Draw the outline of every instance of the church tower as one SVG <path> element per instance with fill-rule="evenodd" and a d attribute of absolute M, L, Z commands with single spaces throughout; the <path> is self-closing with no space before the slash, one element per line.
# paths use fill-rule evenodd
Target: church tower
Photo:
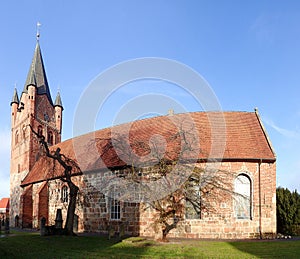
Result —
<path fill-rule="evenodd" d="M 34 130 L 44 135 L 49 145 L 50 146 L 61 142 L 62 116 L 63 107 L 59 92 L 53 104 L 46 75 L 40 47 L 39 42 L 39 33 L 38 36 L 34 54 L 23 90 L 19 99 L 17 89 L 14 89 L 13 97 L 11 103 L 11 153 L 10 176 L 10 196 L 11 200 L 10 215 L 10 225 L 13 226 L 17 225 L 25 227 L 31 227 L 32 218 L 30 218 L 30 211 L 23 211 L 22 201 L 25 191 L 20 186 L 21 182 L 32 168 L 34 164 L 38 159 L 40 154 L 40 145 L 36 137 L 31 131 L 28 125 L 32 126 Z M 31 202 L 29 197 L 26 201 L 27 204 Z M 27 210 L 31 207 L 26 205 L 26 206 Z M 28 216 L 24 217 L 25 213 Z"/>

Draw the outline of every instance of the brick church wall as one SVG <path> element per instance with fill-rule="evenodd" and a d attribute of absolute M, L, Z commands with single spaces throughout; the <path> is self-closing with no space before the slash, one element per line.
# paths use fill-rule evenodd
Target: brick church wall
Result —
<path fill-rule="evenodd" d="M 139 225 L 140 205 L 132 202 L 121 202 L 121 211 L 120 216 L 122 217 L 118 220 L 110 219 L 110 213 L 108 205 L 108 201 L 109 197 L 105 196 L 101 191 L 103 187 L 102 177 L 106 172 L 99 173 L 90 173 L 84 174 L 84 185 L 83 192 L 85 195 L 85 201 L 83 215 L 84 231 L 91 232 L 108 233 L 108 230 L 111 229 L 116 232 L 124 232 L 124 234 L 137 236 L 139 233 Z"/>
<path fill-rule="evenodd" d="M 215 211 L 202 213 L 202 219 L 191 219 L 180 221 L 176 229 L 171 230 L 169 237 L 197 238 L 220 238 L 224 239 L 247 238 L 256 238 L 260 236 L 260 228 L 263 236 L 273 237 L 276 232 L 276 185 L 275 164 L 262 163 L 262 164 L 246 162 L 228 162 L 222 164 L 221 168 L 226 171 L 235 172 L 237 176 L 240 173 L 246 173 L 252 180 L 252 219 L 236 219 L 233 206 L 234 200 L 223 194 L 227 199 L 215 201 Z M 149 209 L 141 213 L 140 235 L 145 236 L 155 236 L 153 228 L 155 212 Z M 261 198 L 261 215 L 260 212 L 260 196 Z M 259 180 L 262 186 L 259 189 Z M 231 179 L 232 183 L 235 179 Z"/>
<path fill-rule="evenodd" d="M 247 219 L 237 219 L 235 215 L 234 206 L 234 200 L 231 194 L 219 192 L 217 197 L 210 201 L 213 206 L 213 210 L 201 211 L 201 219 L 186 219 L 179 222 L 176 229 L 171 230 L 169 237 L 194 238 L 215 238 L 224 239 L 255 238 L 259 237 L 261 232 L 263 236 L 273 236 L 276 232 L 276 163 L 241 162 L 223 162 L 220 169 L 223 173 L 230 172 L 226 183 L 233 188 L 235 177 L 240 174 L 247 174 L 251 182 L 252 202 L 251 206 L 252 212 L 252 217 Z M 146 205 L 121 201 L 121 217 L 118 221 L 110 219 L 108 203 L 108 198 L 101 191 L 103 188 L 103 178 L 108 172 L 96 172 L 94 173 L 87 173 L 80 176 L 73 177 L 74 183 L 80 187 L 80 192 L 76 212 L 78 219 L 78 232 L 95 232 L 107 234 L 110 228 L 117 232 L 124 232 L 124 234 L 136 236 L 157 236 L 154 230 L 155 213 L 153 209 L 144 207 Z M 65 183 L 60 180 L 48 181 L 49 207 L 49 212 L 48 225 L 55 225 L 55 218 L 57 209 L 62 209 L 63 220 L 65 222 L 67 210 L 67 203 L 61 200 L 61 191 Z M 41 190 L 44 183 L 33 184 L 33 226 L 38 227 L 39 190 Z"/>
<path fill-rule="evenodd" d="M 234 199 L 228 194 L 220 192 L 219 194 L 223 199 L 213 200 L 214 211 L 202 211 L 201 219 L 187 219 L 179 222 L 177 228 L 172 230 L 168 236 L 173 237 L 196 238 L 224 238 L 228 239 L 243 238 L 255 238 L 260 236 L 260 230 L 263 236 L 272 236 L 276 231 L 276 187 L 275 164 L 251 162 L 223 162 L 220 169 L 226 172 L 234 172 L 228 179 L 228 184 L 233 186 L 235 177 L 242 173 L 248 175 L 251 180 L 252 198 L 252 217 L 248 219 L 237 219 L 235 215 L 234 206 Z M 121 220 L 111 220 L 109 215 L 108 198 L 100 191 L 103 186 L 103 177 L 106 172 L 99 173 L 87 173 L 82 176 L 74 178 L 80 187 L 82 196 L 81 195 L 82 202 L 77 208 L 76 214 L 79 216 L 79 231 L 105 233 L 107 234 L 109 229 L 113 228 L 117 232 L 124 231 L 127 235 L 155 236 L 154 226 L 155 212 L 151 209 L 145 209 L 144 205 L 135 203 L 121 202 Z M 63 208 L 63 217 L 65 220 L 66 212 L 66 205 L 60 202 L 60 193 L 63 183 L 58 180 L 50 182 L 49 195 L 49 224 L 54 224 L 55 217 L 57 208 Z M 259 181 L 261 185 L 259 188 Z"/>

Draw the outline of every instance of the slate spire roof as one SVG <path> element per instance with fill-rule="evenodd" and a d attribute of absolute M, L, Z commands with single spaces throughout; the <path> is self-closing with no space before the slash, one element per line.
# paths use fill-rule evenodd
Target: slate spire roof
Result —
<path fill-rule="evenodd" d="M 17 90 L 15 87 L 14 91 L 11 103 L 11 105 L 14 103 L 19 104 L 19 99 L 17 91 Z"/>
<path fill-rule="evenodd" d="M 37 89 L 37 94 L 40 95 L 46 94 L 50 103 L 53 104 L 47 79 L 45 70 L 42 56 L 41 51 L 39 44 L 39 41 L 37 41 L 35 49 L 34 54 L 27 77 L 24 87 L 23 92 L 27 94 L 28 88 L 28 86 L 31 85 L 35 86 Z"/>
<path fill-rule="evenodd" d="M 62 100 L 61 99 L 60 92 L 58 92 L 55 100 L 54 106 L 58 106 L 62 108 L 63 110 Z"/>

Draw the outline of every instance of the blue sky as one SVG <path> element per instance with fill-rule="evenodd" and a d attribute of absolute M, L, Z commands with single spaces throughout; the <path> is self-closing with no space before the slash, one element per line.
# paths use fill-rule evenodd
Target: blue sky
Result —
<path fill-rule="evenodd" d="M 222 109 L 228 111 L 253 111 L 257 106 L 277 154 L 277 184 L 292 189 L 300 189 L 300 88 L 300 1 L 224 1 L 220 0 L 170 1 L 100 1 L 37 1 L 29 0 L 20 1 L 12 0 L 0 2 L 0 103 L 1 107 L 0 126 L 0 197 L 9 195 L 10 120 L 10 103 L 15 83 L 20 94 L 24 85 L 36 42 L 36 24 L 38 20 L 42 25 L 40 42 L 48 79 L 53 99 L 59 87 L 64 106 L 63 140 L 73 136 L 72 126 L 76 107 L 85 89 L 98 74 L 116 64 L 131 59 L 145 57 L 155 57 L 172 59 L 187 65 L 203 76 L 209 83 L 219 100 Z M 109 126 L 112 111 L 118 111 L 123 104 L 138 94 L 155 92 L 176 98 L 190 111 L 196 111 L 202 109 L 179 89 L 167 83 L 150 81 L 131 84 L 109 101 L 107 111 L 98 116 L 95 127 L 100 128 Z"/>

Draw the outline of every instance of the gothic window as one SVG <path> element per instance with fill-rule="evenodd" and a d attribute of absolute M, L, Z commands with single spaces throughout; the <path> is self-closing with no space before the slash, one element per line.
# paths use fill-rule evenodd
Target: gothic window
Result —
<path fill-rule="evenodd" d="M 27 138 L 26 137 L 26 127 L 27 126 L 23 125 L 22 130 L 23 139 Z"/>
<path fill-rule="evenodd" d="M 68 201 L 69 196 L 68 187 L 65 185 L 64 185 L 61 190 L 61 200 L 62 202 L 67 203 Z"/>
<path fill-rule="evenodd" d="M 38 135 L 41 136 L 43 135 L 43 130 L 42 126 L 38 126 Z"/>
<path fill-rule="evenodd" d="M 18 144 L 19 142 L 19 131 L 17 130 L 15 134 L 15 144 Z"/>
<path fill-rule="evenodd" d="M 47 140 L 48 144 L 53 145 L 53 135 L 52 131 L 49 131 L 48 134 L 48 142 Z"/>
<path fill-rule="evenodd" d="M 201 199 L 199 183 L 196 179 L 190 179 L 186 187 L 186 191 L 185 208 L 185 218 L 188 219 L 200 219 L 201 217 Z"/>
<path fill-rule="evenodd" d="M 236 177 L 234 184 L 235 194 L 235 198 L 234 200 L 235 204 L 234 209 L 235 207 L 235 214 L 238 219 L 251 219 L 251 210 L 252 210 L 251 206 L 252 202 L 251 197 L 251 182 L 250 178 L 246 175 L 245 174 L 241 174 Z"/>
<path fill-rule="evenodd" d="M 110 192 L 109 203 L 109 207 L 110 219 L 113 220 L 120 220 L 121 216 L 121 209 L 120 202 L 117 197 L 116 187 L 114 190 Z"/>
<path fill-rule="evenodd" d="M 115 199 L 110 199 L 110 219 L 113 220 L 119 220 L 120 218 L 120 201 Z"/>

